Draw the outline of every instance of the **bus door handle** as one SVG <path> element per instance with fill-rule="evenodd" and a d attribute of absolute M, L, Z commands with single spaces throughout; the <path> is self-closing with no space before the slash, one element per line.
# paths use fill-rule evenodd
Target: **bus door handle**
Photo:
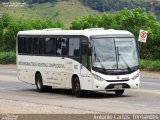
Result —
<path fill-rule="evenodd" d="M 63 56 L 61 59 L 65 59 Z"/>

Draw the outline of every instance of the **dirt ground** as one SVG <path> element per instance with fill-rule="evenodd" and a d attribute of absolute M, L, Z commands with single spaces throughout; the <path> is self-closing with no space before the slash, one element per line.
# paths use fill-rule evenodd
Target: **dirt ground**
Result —
<path fill-rule="evenodd" d="M 146 71 L 140 70 L 140 75 L 144 77 L 156 77 L 160 78 L 160 71 Z"/>

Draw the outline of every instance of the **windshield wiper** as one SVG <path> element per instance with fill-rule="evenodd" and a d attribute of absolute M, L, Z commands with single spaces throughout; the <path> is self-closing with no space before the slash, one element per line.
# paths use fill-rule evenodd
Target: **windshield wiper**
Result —
<path fill-rule="evenodd" d="M 118 60 L 119 63 L 119 56 L 120 56 L 123 62 L 127 67 L 130 72 L 131 68 L 122 55 L 122 54 L 119 53 L 119 50 L 117 46 L 117 50 Z"/>
<path fill-rule="evenodd" d="M 98 58 L 98 62 L 99 61 L 101 66 L 104 72 L 106 69 L 102 62 L 100 58 Z M 95 52 L 94 56 L 97 56 Z M 97 59 L 96 57 L 95 59 Z"/>
<path fill-rule="evenodd" d="M 106 69 L 102 62 L 100 58 L 98 59 L 103 70 L 104 71 L 106 71 Z M 97 55 L 95 51 L 95 46 L 94 49 L 94 53 L 95 59 L 97 59 Z"/>
<path fill-rule="evenodd" d="M 105 70 L 106 72 L 106 69 L 102 62 L 100 58 L 99 57 L 99 61 L 104 72 Z"/>

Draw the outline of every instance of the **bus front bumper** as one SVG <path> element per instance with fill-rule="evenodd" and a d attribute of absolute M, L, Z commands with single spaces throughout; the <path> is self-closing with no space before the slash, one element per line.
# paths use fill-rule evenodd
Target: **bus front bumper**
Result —
<path fill-rule="evenodd" d="M 130 79 L 132 80 L 125 81 L 113 82 L 109 81 L 111 82 L 105 81 L 99 81 L 95 79 L 94 82 L 93 90 L 101 91 L 106 90 L 113 90 L 126 89 L 135 88 L 133 89 L 139 88 L 139 77 L 134 80 Z"/>

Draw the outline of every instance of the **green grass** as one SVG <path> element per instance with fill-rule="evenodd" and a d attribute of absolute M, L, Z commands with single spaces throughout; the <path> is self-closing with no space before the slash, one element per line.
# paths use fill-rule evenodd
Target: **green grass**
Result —
<path fill-rule="evenodd" d="M 144 70 L 149 70 L 160 71 L 160 60 L 146 60 L 142 59 L 141 61 L 140 59 L 140 68 Z"/>
<path fill-rule="evenodd" d="M 16 62 L 16 53 L 11 51 L 12 52 L 0 52 L 0 64 L 15 64 Z"/>
<path fill-rule="evenodd" d="M 69 28 L 70 25 L 72 20 L 77 17 L 88 16 L 90 14 L 94 14 L 98 13 L 98 12 L 91 9 L 87 7 L 86 7 L 79 2 L 77 1 L 73 2 L 69 1 L 62 1 L 60 2 L 53 3 L 49 3 L 37 4 L 27 5 L 23 7 L 4 7 L 0 6 L 0 11 L 2 11 L 4 13 L 8 13 L 16 19 L 32 19 L 36 17 L 44 18 L 44 19 L 49 17 L 55 19 L 55 20 L 59 20 L 63 21 L 66 27 Z"/>

